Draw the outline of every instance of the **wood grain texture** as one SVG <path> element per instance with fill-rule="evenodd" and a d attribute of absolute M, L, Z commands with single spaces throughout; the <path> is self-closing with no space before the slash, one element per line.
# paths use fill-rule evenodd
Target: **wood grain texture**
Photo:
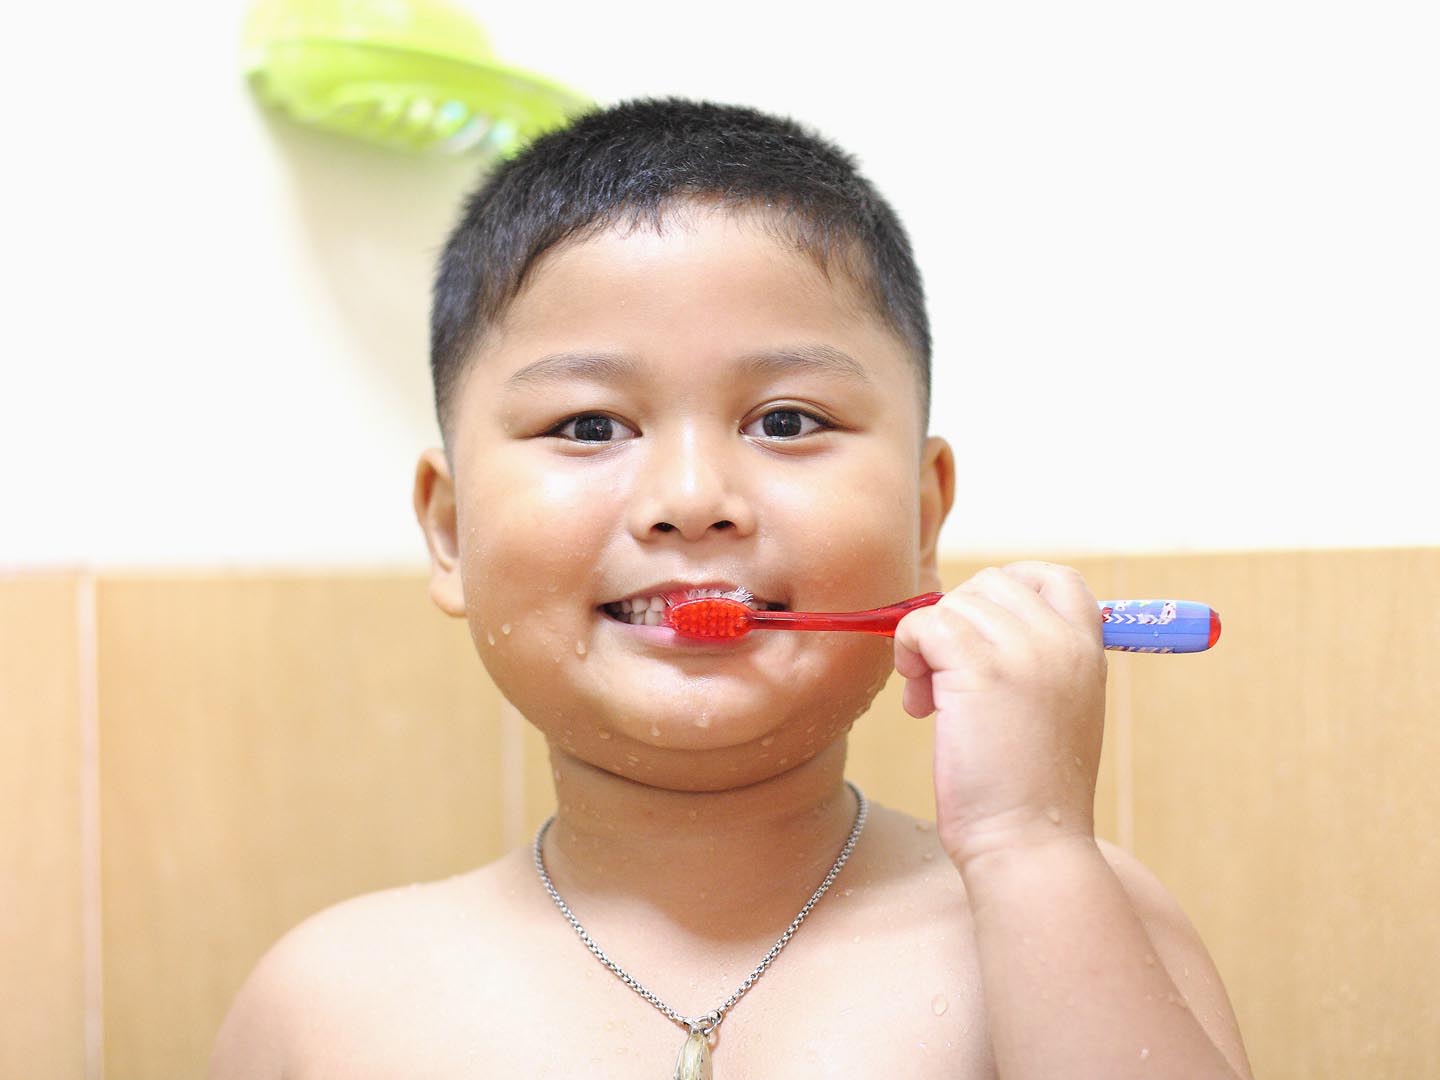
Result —
<path fill-rule="evenodd" d="M 1195 555 L 1126 561 L 1129 590 L 1210 600 L 1225 620 L 1222 640 L 1211 653 L 1168 660 L 1132 656 L 1135 756 L 1136 854 L 1165 881 L 1190 913 L 1222 971 L 1239 1014 L 1257 1076 L 1326 1079 L 1440 1076 L 1440 844 L 1435 827 L 1440 814 L 1440 660 L 1440 550 Z"/>
<path fill-rule="evenodd" d="M 513 711 L 508 721 L 464 627 L 429 604 L 423 574 L 104 576 L 97 591 L 102 854 L 105 1067 L 108 1076 L 165 1079 L 200 1075 L 218 1024 L 241 981 L 269 944 L 312 911 L 369 890 L 464 872 L 529 839 L 554 802 L 545 741 Z M 1282 1079 L 1440 1076 L 1440 917 L 1439 785 L 1432 778 L 1440 759 L 1440 550 L 1070 558 L 1098 595 L 1207 600 L 1223 613 L 1225 633 L 1213 653 L 1181 657 L 1111 655 L 1106 744 L 1097 796 L 1097 830 L 1131 848 L 1168 885 L 1199 928 L 1231 992 L 1257 1075 Z M 83 684 L 75 603 L 78 575 L 0 579 L 0 1050 L 0 1077 L 82 1076 L 84 1067 L 79 704 Z M 931 722 L 906 716 L 894 678 L 851 733 L 849 773 L 875 800 L 927 818 L 932 813 Z M 960 583 L 986 561 L 956 560 L 944 567 L 947 585 Z"/>
<path fill-rule="evenodd" d="M 85 1074 L 85 1013 L 82 890 L 81 652 L 77 614 L 77 591 L 84 586 L 81 574 L 57 574 L 0 578 L 0 1079 L 39 1077 L 79 1078 Z"/>
<path fill-rule="evenodd" d="M 371 890 L 455 874 L 489 860 L 500 851 L 499 699 L 479 668 L 463 623 L 446 619 L 429 605 L 423 582 L 413 577 L 236 577 L 132 578 L 102 580 L 98 601 L 103 861 L 106 1069 L 108 1076 L 160 1078 L 202 1075 L 215 1032 L 236 990 L 260 954 L 286 930 L 321 907 Z"/>

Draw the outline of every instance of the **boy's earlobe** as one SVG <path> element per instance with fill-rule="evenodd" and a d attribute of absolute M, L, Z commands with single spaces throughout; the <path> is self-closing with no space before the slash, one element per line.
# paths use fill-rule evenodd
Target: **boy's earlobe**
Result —
<path fill-rule="evenodd" d="M 938 544 L 941 528 L 953 504 L 955 487 L 955 470 L 953 453 L 947 441 L 937 436 L 929 436 L 922 451 L 919 481 L 919 508 L 920 514 L 918 540 L 920 586 L 925 591 L 939 591 L 943 589 L 938 567 Z"/>
<path fill-rule="evenodd" d="M 429 595 L 441 610 L 454 617 L 463 617 L 465 613 L 463 587 L 461 579 L 454 480 L 442 448 L 430 448 L 423 452 L 417 465 L 413 495 L 414 508 L 429 550 L 431 565 Z"/>

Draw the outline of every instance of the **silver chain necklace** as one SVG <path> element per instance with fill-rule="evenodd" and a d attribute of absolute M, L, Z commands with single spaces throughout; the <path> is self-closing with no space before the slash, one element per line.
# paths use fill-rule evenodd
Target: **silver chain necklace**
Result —
<path fill-rule="evenodd" d="M 846 780 L 857 799 L 857 813 L 852 829 L 840 853 L 825 878 L 771 949 L 734 992 L 721 1005 L 707 1013 L 695 1018 L 685 1017 L 665 1003 L 607 956 L 594 941 L 556 890 L 547 872 L 542 853 L 543 838 L 556 817 L 552 814 L 538 829 L 533 846 L 534 863 L 541 882 L 559 909 L 591 952 L 625 984 L 654 1006 L 671 1021 L 687 1029 L 688 1034 L 672 1075 L 672 1080 L 710 1080 L 711 1069 L 707 1037 L 719 1026 L 726 1014 L 755 983 L 789 941 L 810 911 L 831 885 L 853 851 L 866 821 L 869 804 L 856 784 Z"/>

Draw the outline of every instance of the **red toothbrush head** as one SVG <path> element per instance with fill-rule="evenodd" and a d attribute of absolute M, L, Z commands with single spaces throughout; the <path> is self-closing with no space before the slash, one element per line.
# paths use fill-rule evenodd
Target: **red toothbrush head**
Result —
<path fill-rule="evenodd" d="M 665 622 L 681 635 L 714 640 L 737 639 L 751 630 L 750 610 L 744 603 L 724 597 L 705 597 L 675 604 L 665 609 Z"/>

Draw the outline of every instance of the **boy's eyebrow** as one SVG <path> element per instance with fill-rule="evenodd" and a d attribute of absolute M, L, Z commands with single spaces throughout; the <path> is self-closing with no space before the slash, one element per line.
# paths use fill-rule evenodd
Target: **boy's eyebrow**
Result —
<path fill-rule="evenodd" d="M 504 391 L 510 391 L 553 382 L 565 381 L 620 382 L 633 375 L 638 365 L 635 358 L 626 354 L 571 352 L 562 352 L 543 357 L 515 371 L 505 380 Z"/>
<path fill-rule="evenodd" d="M 635 357 L 620 353 L 562 352 L 543 357 L 517 370 L 506 379 L 504 389 L 509 391 L 552 382 L 573 380 L 609 383 L 621 382 L 636 375 L 639 364 Z M 864 366 L 842 350 L 823 344 L 807 344 L 748 353 L 739 359 L 742 374 L 766 375 L 800 371 L 852 379 L 868 384 L 873 381 Z"/>
<path fill-rule="evenodd" d="M 757 375 L 776 374 L 794 371 L 808 371 L 813 373 L 855 379 L 868 385 L 872 380 L 865 367 L 848 354 L 832 346 L 821 344 L 807 344 L 799 346 L 758 352 L 742 357 L 743 368 L 747 373 Z"/>

